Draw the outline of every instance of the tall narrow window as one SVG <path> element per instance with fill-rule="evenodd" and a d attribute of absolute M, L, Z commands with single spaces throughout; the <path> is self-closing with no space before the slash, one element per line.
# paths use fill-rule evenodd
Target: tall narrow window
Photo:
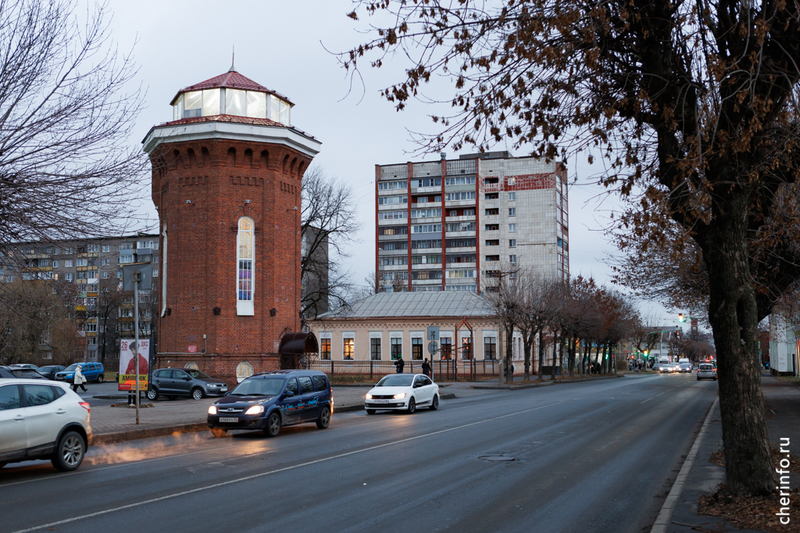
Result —
<path fill-rule="evenodd" d="M 242 217 L 239 221 L 238 227 L 237 244 L 237 315 L 251 316 L 254 315 L 254 281 L 253 277 L 254 269 L 254 224 L 252 219 L 248 217 Z"/>

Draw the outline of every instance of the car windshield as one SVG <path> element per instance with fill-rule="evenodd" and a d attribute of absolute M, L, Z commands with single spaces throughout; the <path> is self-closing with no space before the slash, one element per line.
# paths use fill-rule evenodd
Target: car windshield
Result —
<path fill-rule="evenodd" d="M 71 365 L 64 370 L 68 371 L 72 371 L 76 370 L 76 369 L 78 365 L 77 363 Z"/>
<path fill-rule="evenodd" d="M 412 384 L 414 376 L 412 375 L 390 375 L 386 376 L 377 383 L 376 387 L 406 386 L 410 386 Z"/>
<path fill-rule="evenodd" d="M 192 378 L 210 378 L 211 377 L 198 370 L 188 369 L 184 370 L 190 374 Z"/>
<path fill-rule="evenodd" d="M 258 378 L 254 379 L 247 379 L 237 386 L 231 393 L 234 396 L 273 396 L 279 394 L 283 388 L 285 382 L 285 378 Z"/>

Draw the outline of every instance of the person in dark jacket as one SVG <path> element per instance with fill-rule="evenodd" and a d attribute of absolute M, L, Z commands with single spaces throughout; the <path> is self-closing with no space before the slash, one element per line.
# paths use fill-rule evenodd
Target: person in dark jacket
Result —
<path fill-rule="evenodd" d="M 401 374 L 403 373 L 404 366 L 405 364 L 401 356 L 399 359 L 395 361 L 396 371 L 396 373 Z"/>
<path fill-rule="evenodd" d="M 425 358 L 422 364 L 422 370 L 423 374 L 429 377 L 431 376 L 431 367 L 427 359 L 428 358 Z"/>

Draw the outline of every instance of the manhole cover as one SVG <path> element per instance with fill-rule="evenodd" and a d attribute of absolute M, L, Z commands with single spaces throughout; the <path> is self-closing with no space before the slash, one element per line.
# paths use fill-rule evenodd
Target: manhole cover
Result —
<path fill-rule="evenodd" d="M 479 459 L 487 461 L 505 461 L 503 462 L 515 461 L 515 457 L 505 454 L 489 454 L 487 455 L 479 456 Z"/>

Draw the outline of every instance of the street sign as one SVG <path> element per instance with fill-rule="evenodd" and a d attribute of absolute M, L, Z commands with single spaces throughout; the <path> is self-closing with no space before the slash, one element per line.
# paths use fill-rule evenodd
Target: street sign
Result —
<path fill-rule="evenodd" d="M 428 347 L 429 352 L 431 356 L 435 356 L 438 352 L 438 345 L 437 341 L 433 340 L 429 342 Z"/>
<path fill-rule="evenodd" d="M 427 329 L 427 340 L 432 341 L 438 341 L 439 339 L 439 326 L 428 326 Z"/>

